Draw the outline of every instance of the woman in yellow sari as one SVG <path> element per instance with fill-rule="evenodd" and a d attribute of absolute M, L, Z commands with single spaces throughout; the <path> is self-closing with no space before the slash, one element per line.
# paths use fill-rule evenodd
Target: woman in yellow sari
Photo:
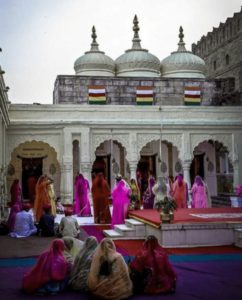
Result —
<path fill-rule="evenodd" d="M 90 271 L 88 278 L 88 288 L 92 294 L 99 298 L 106 299 L 112 299 L 114 300 L 125 299 L 132 295 L 132 283 L 129 276 L 128 267 L 125 262 L 121 254 L 116 252 L 116 248 L 112 240 L 108 238 L 104 238 L 101 242 L 97 248 L 92 261 Z"/>

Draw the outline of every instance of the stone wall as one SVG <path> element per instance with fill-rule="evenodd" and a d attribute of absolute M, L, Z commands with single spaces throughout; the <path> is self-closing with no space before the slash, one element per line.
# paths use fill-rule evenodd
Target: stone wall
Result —
<path fill-rule="evenodd" d="M 118 105 L 136 105 L 136 87 L 141 86 L 149 86 L 153 87 L 154 95 L 154 105 L 184 105 L 184 85 L 188 82 L 196 82 L 200 83 L 201 91 L 202 105 L 210 105 L 214 103 L 217 105 L 221 105 L 218 100 L 223 98 L 222 95 L 225 91 L 224 86 L 228 85 L 227 80 L 222 80 L 221 82 L 212 80 L 205 81 L 201 79 L 169 79 L 147 78 L 135 78 L 131 77 L 127 78 L 93 77 L 70 75 L 60 75 L 56 78 L 53 96 L 54 96 L 53 103 L 56 104 L 88 104 L 88 86 L 93 85 L 100 85 L 105 86 L 106 92 L 107 104 Z M 233 90 L 230 89 L 231 94 Z M 223 103 L 227 104 L 229 103 L 225 102 Z"/>
<path fill-rule="evenodd" d="M 193 53 L 199 56 L 205 60 L 206 66 L 206 74 L 207 78 L 227 78 L 231 77 L 234 78 L 235 90 L 241 93 L 242 91 L 242 10 L 239 12 L 234 14 L 233 18 L 228 18 L 225 23 L 220 23 L 219 28 L 213 28 L 213 31 L 202 37 L 197 43 L 192 45 L 192 49 Z"/>

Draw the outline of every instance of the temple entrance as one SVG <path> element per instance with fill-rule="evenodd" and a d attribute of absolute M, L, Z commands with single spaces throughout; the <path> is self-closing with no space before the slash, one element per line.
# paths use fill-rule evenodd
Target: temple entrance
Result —
<path fill-rule="evenodd" d="M 35 186 L 39 178 L 42 174 L 43 164 L 43 158 L 22 158 L 22 189 L 23 197 L 24 199 L 28 199 L 30 202 L 34 202 L 35 192 Z"/>
<path fill-rule="evenodd" d="M 204 157 L 205 153 L 200 154 L 194 155 L 194 157 L 192 161 L 190 171 L 191 185 L 193 184 L 196 176 L 198 175 L 204 178 Z"/>
<path fill-rule="evenodd" d="M 141 195 L 142 198 L 143 194 L 147 188 L 148 186 L 148 179 L 150 175 L 151 175 L 155 176 L 156 172 L 156 155 L 153 155 L 149 156 L 141 156 L 140 160 L 137 167 L 137 180 L 139 184 Z"/>
<path fill-rule="evenodd" d="M 110 155 L 105 155 L 107 156 L 96 156 L 96 159 L 93 164 L 92 171 L 92 178 L 94 178 L 96 174 L 100 173 L 104 173 L 103 174 L 106 180 L 110 183 Z"/>

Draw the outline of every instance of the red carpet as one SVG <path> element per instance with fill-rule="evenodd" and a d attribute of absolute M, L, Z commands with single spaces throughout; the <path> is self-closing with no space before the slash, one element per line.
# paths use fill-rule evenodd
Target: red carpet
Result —
<path fill-rule="evenodd" d="M 192 209 L 179 209 L 174 212 L 174 219 L 173 223 L 194 223 L 221 222 L 242 222 L 242 216 L 238 216 L 235 214 L 242 214 L 242 207 L 234 208 L 236 207 L 222 207 L 220 208 L 214 208 Z M 135 210 L 129 212 L 129 217 L 131 217 L 158 228 L 161 224 L 159 212 L 153 209 L 145 209 L 143 210 Z M 228 216 L 220 217 L 212 216 L 212 214 L 234 214 L 234 217 Z M 191 214 L 206 214 L 206 218 L 196 217 Z M 211 215 L 211 217 L 208 216 Z"/>

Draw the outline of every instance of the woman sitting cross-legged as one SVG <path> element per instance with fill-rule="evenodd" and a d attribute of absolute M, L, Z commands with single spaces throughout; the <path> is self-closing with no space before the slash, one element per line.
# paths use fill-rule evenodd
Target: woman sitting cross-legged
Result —
<path fill-rule="evenodd" d="M 40 255 L 35 266 L 27 273 L 24 275 L 23 280 L 22 287 L 23 291 L 27 293 L 48 294 L 54 294 L 62 291 L 65 287 L 69 278 L 71 266 L 66 260 L 64 256 L 64 240 L 60 239 L 53 240 L 49 249 Z"/>
<path fill-rule="evenodd" d="M 128 271 L 128 267 L 125 262 L 121 254 L 116 252 L 116 248 L 112 240 L 108 238 L 104 238 L 100 243 L 93 257 L 91 265 L 90 272 L 88 278 L 88 288 L 92 294 L 99 298 L 106 299 L 111 299 L 116 300 L 123 299 L 127 298 L 132 295 L 132 283 L 130 279 Z"/>
<path fill-rule="evenodd" d="M 133 282 L 134 286 L 134 293 L 158 294 L 161 293 L 170 293 L 175 292 L 176 282 L 176 274 L 173 269 L 169 262 L 168 257 L 164 249 L 160 246 L 156 237 L 154 236 L 148 236 L 142 247 L 138 252 L 133 260 L 130 265 L 131 273 L 131 278 Z"/>
<path fill-rule="evenodd" d="M 71 272 L 69 282 L 69 286 L 74 290 L 81 290 L 86 291 L 88 290 L 87 283 L 88 273 L 89 275 L 92 259 L 95 251 L 97 246 L 98 246 L 98 242 L 96 238 L 93 236 L 89 236 L 85 241 L 82 248 L 76 256 Z"/>

